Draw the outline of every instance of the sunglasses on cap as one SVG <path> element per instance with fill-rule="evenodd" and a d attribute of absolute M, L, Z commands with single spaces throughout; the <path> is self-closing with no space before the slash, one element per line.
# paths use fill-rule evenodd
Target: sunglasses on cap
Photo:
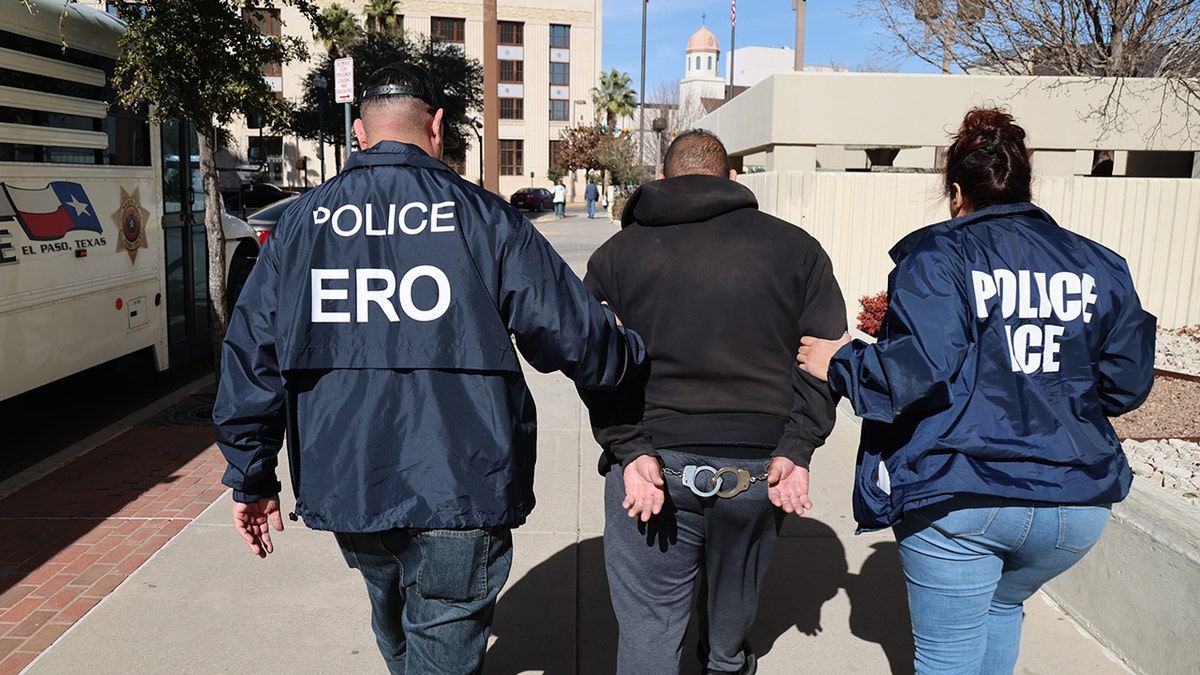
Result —
<path fill-rule="evenodd" d="M 378 96 L 411 96 L 429 104 L 428 113 L 433 114 L 438 112 L 438 108 L 442 107 L 442 97 L 438 96 L 429 90 L 408 84 L 381 84 L 377 86 L 370 86 L 362 91 L 362 95 L 359 98 L 359 104 Z"/>

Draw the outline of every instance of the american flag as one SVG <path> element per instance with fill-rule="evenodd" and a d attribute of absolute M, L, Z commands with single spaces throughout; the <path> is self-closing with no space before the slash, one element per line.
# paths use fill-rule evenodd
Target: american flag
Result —
<path fill-rule="evenodd" d="M 736 26 L 736 0 L 731 0 L 731 26 Z"/>

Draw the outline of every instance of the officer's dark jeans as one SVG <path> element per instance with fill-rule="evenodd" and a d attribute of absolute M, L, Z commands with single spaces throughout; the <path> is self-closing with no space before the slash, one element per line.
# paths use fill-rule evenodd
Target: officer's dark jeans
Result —
<path fill-rule="evenodd" d="M 491 528 L 487 530 L 391 530 L 373 533 L 334 533 L 348 564 L 360 571 L 366 583 L 372 610 L 372 628 L 391 674 L 455 673 L 481 673 L 496 598 L 509 576 L 512 556 L 512 540 L 509 528 Z"/>
<path fill-rule="evenodd" d="M 664 475 L 667 502 L 662 512 L 645 523 L 630 518 L 621 503 L 625 495 L 622 469 L 617 465 L 606 474 L 604 550 L 611 597 L 619 628 L 617 670 L 621 675 L 679 673 L 683 640 L 690 617 L 693 591 L 698 592 L 697 605 L 702 667 L 708 672 L 735 673 L 746 667 L 745 637 L 755 617 L 761 586 L 776 545 L 784 513 L 768 501 L 765 480 L 755 481 L 748 490 L 732 498 L 700 497 L 682 485 L 680 477 Z M 660 449 L 665 466 L 679 471 L 687 464 L 746 468 L 754 477 L 765 473 L 766 460 L 719 459 Z"/>

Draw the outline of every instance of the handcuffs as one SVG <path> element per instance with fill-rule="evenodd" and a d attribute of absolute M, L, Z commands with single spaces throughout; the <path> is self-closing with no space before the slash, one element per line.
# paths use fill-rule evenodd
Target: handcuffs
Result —
<path fill-rule="evenodd" d="M 722 498 L 731 498 L 747 490 L 751 484 L 757 481 L 766 479 L 767 473 L 757 476 L 751 476 L 749 471 L 745 469 L 732 467 L 724 467 L 719 469 L 706 465 L 686 465 L 681 473 L 666 467 L 662 469 L 664 473 L 681 477 L 683 485 L 688 488 L 696 495 L 703 498 L 715 496 Z M 736 482 L 729 488 L 721 491 L 721 475 L 730 474 L 736 477 Z M 704 481 L 702 476 L 706 473 L 711 474 L 707 489 L 701 486 Z"/>

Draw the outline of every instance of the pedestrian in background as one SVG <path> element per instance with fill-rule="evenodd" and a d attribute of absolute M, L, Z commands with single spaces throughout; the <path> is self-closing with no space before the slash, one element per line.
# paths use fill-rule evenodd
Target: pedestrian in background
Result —
<path fill-rule="evenodd" d="M 595 213 L 596 203 L 599 197 L 599 192 L 598 188 L 595 184 L 593 179 L 589 178 L 585 190 L 585 198 L 588 216 L 589 219 L 594 219 Z"/>
<path fill-rule="evenodd" d="M 563 218 L 565 214 L 565 207 L 567 192 L 563 179 L 560 178 L 555 184 L 553 191 L 553 201 L 556 218 Z"/>
<path fill-rule="evenodd" d="M 276 459 L 286 432 L 296 514 L 311 528 L 332 531 L 348 565 L 360 571 L 367 585 L 376 640 L 391 673 L 480 673 L 496 599 L 510 572 L 513 528 L 523 523 L 533 507 L 536 414 L 517 353 L 540 371 L 560 370 L 582 388 L 612 387 L 639 371 L 643 353 L 640 338 L 619 327 L 612 312 L 601 306 L 527 219 L 495 196 L 463 180 L 442 162 L 442 85 L 420 67 L 399 63 L 377 70 L 366 81 L 355 131 L 362 151 L 351 154 L 339 175 L 297 199 L 276 225 L 234 310 L 224 345 L 219 393 L 214 408 L 218 444 L 229 464 L 223 482 L 233 488 L 235 526 L 254 554 L 265 557 L 274 550 L 269 529 L 282 530 Z"/>
<path fill-rule="evenodd" d="M 799 371 L 792 361 L 803 334 L 843 335 L 847 311 L 829 259 L 819 243 L 802 229 L 758 210 L 753 192 L 735 181 L 724 145 L 709 132 L 697 130 L 678 135 L 667 151 L 663 178 L 640 187 L 625 206 L 619 231 L 592 255 L 584 283 L 645 339 L 650 365 L 645 386 L 587 397 L 596 438 L 604 449 L 599 468 L 606 475 L 604 549 L 612 601 L 619 627 L 617 672 L 626 675 L 679 672 L 684 635 L 695 594 L 700 636 L 699 661 L 705 673 L 754 673 L 757 657 L 744 640 L 757 612 L 759 596 L 785 512 L 799 515 L 813 507 L 808 495 L 810 458 L 835 426 L 835 405 L 827 386 Z"/>
<path fill-rule="evenodd" d="M 968 113 L 947 152 L 943 179 L 952 219 L 915 231 L 893 247 L 885 324 L 877 342 L 805 338 L 797 358 L 803 369 L 824 380 L 864 418 L 853 507 L 861 531 L 892 526 L 907 580 L 917 673 L 1012 673 L 1018 654 L 1024 601 L 1046 582 L 1078 562 L 1102 535 L 1113 503 L 1126 497 L 1133 475 L 1108 418 L 1137 408 L 1149 393 L 1153 379 L 1155 318 L 1143 310 L 1124 259 L 1103 246 L 1061 227 L 1031 201 L 1031 164 L 1023 130 L 1008 113 L 995 109 L 974 109 Z"/>

